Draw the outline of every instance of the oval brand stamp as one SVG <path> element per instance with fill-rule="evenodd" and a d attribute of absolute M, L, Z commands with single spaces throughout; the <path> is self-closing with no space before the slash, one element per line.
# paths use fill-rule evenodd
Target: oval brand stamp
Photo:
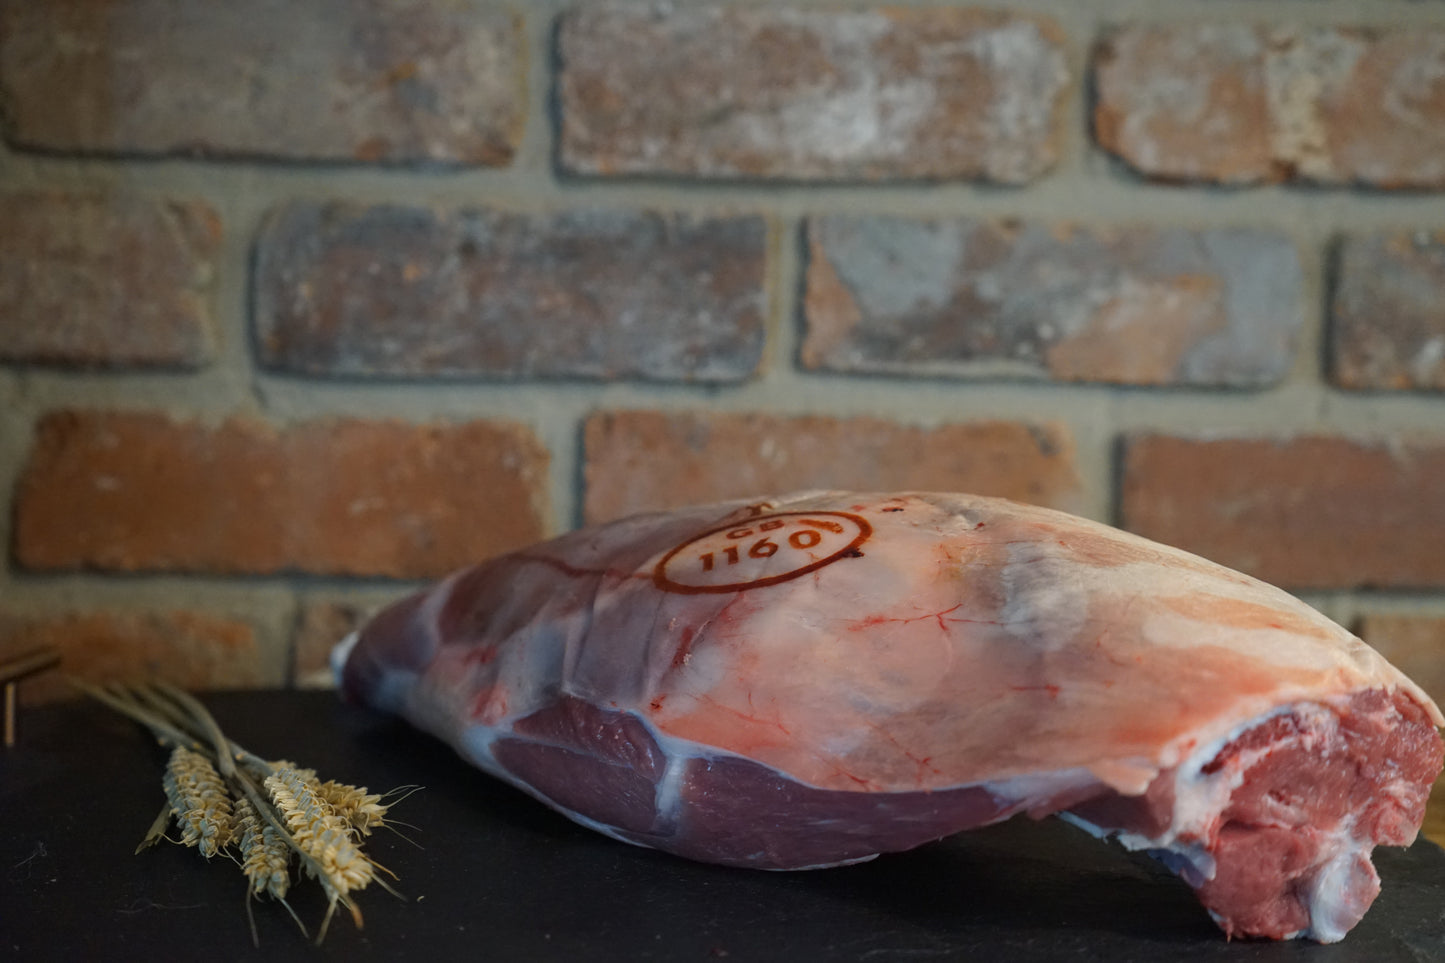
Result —
<path fill-rule="evenodd" d="M 814 571 L 841 558 L 856 554 L 859 546 L 872 534 L 871 525 L 862 517 L 841 511 L 767 513 L 710 530 L 673 549 L 659 561 L 654 571 L 654 583 L 660 590 L 683 593 L 723 593 L 777 584 Z"/>

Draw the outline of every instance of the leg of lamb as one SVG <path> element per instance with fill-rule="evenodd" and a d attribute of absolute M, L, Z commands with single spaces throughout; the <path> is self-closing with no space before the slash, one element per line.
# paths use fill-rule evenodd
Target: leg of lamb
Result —
<path fill-rule="evenodd" d="M 1337 941 L 1362 917 L 1380 887 L 1369 857 L 1374 846 L 1411 843 L 1442 759 L 1439 709 L 1419 688 L 1358 639 L 1280 590 L 1186 553 L 1054 511 L 961 494 L 870 495 L 832 492 L 643 515 L 584 530 L 466 569 L 380 613 L 335 654 L 346 696 L 399 714 L 454 745 L 465 758 L 588 826 L 621 840 L 719 864 L 793 870 L 855 862 L 1014 816 L 1057 813 L 1086 830 L 1153 853 L 1187 882 L 1227 934 Z"/>

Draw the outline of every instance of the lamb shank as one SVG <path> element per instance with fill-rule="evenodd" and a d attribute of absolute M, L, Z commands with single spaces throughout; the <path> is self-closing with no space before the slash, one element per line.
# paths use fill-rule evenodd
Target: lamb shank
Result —
<path fill-rule="evenodd" d="M 710 862 L 776 870 L 849 864 L 1015 816 L 1057 814 L 1090 832 L 1154 854 L 1187 882 L 1226 934 L 1338 941 L 1363 915 L 1380 889 L 1369 855 L 1375 845 L 1408 845 L 1418 832 L 1431 783 L 1442 767 L 1441 712 L 1426 694 L 1363 642 L 1281 590 L 1187 553 L 1052 510 L 960 494 L 817 492 L 642 515 L 579 531 L 463 570 L 381 612 L 335 653 L 345 695 L 402 716 L 452 744 L 466 759 L 585 825 L 620 840 Z"/>

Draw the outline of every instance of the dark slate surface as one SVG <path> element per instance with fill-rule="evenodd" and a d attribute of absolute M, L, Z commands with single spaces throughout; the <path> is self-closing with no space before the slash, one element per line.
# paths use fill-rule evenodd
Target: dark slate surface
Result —
<path fill-rule="evenodd" d="M 616 843 L 574 825 L 460 762 L 447 748 L 395 721 L 338 703 L 330 693 L 222 693 L 207 700 L 232 737 L 261 755 L 291 757 L 330 776 L 380 789 L 415 782 L 426 786 L 395 810 L 422 849 L 385 833 L 371 846 L 374 857 L 400 874 L 403 900 L 374 888 L 360 894 L 367 925 L 361 932 L 340 916 L 319 951 L 306 943 L 278 905 L 256 905 L 262 949 L 249 943 L 240 872 L 221 857 L 206 865 L 195 852 L 170 845 L 131 855 L 163 801 L 158 782 L 165 753 L 128 721 L 90 704 L 32 710 L 21 716 L 21 746 L 0 755 L 0 955 L 27 960 L 122 959 L 402 959 L 564 960 L 1007 961 L 1402 961 L 1445 960 L 1445 852 L 1431 843 L 1376 854 L 1385 890 L 1362 924 L 1341 944 L 1227 942 L 1180 883 L 1145 859 L 1097 842 L 1057 821 L 1019 820 L 850 868 L 789 874 L 715 868 Z M 314 883 L 306 881 L 291 902 L 313 929 L 325 908 Z"/>

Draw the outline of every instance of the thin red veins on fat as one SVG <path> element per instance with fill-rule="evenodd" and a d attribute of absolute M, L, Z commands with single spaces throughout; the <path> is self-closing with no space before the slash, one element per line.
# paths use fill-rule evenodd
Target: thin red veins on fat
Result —
<path fill-rule="evenodd" d="M 1047 692 L 1051 698 L 1057 698 L 1061 691 L 1061 686 L 1053 684 L 1031 685 L 1013 685 L 1009 686 L 1010 690 L 1019 692 L 1034 691 L 1040 691 Z"/>
<path fill-rule="evenodd" d="M 736 628 L 741 619 L 732 612 L 733 608 L 743 602 L 746 589 L 742 589 L 732 595 L 724 605 L 718 609 L 714 616 L 705 620 L 698 628 L 699 635 L 703 632 L 711 629 L 714 623 L 717 623 L 720 629 L 726 631 L 729 627 Z"/>
<path fill-rule="evenodd" d="M 854 632 L 884 624 L 909 624 L 930 619 L 936 620 L 941 630 L 948 632 L 948 623 L 959 624 L 976 624 L 999 625 L 999 620 L 948 617 L 965 604 L 961 602 L 945 610 L 908 617 L 900 617 L 876 615 L 857 620 L 849 620 L 849 626 Z"/>
<path fill-rule="evenodd" d="M 828 766 L 836 773 L 871 791 L 876 788 L 876 784 L 871 780 L 860 777 L 853 773 L 839 766 L 835 763 L 830 762 Z"/>
<path fill-rule="evenodd" d="M 756 715 L 726 704 L 706 694 L 702 694 L 697 698 L 717 709 L 754 724 L 777 729 L 787 736 L 791 736 L 792 732 L 777 719 L 768 719 L 760 715 Z M 749 694 L 750 709 L 751 707 L 751 694 Z"/>
<path fill-rule="evenodd" d="M 865 720 L 870 728 L 881 736 L 902 755 L 916 765 L 919 769 L 918 778 L 919 784 L 923 785 L 924 781 L 923 776 L 925 772 L 940 774 L 941 770 L 931 765 L 932 756 L 920 756 L 910 750 L 905 746 L 887 729 L 869 720 Z"/>
<path fill-rule="evenodd" d="M 678 651 L 675 653 L 671 664 L 672 668 L 680 668 L 688 662 L 692 644 L 709 632 L 715 621 L 726 625 L 731 609 L 742 600 L 742 592 L 738 591 L 726 603 L 711 616 L 705 618 L 694 628 L 685 628 Z"/>

